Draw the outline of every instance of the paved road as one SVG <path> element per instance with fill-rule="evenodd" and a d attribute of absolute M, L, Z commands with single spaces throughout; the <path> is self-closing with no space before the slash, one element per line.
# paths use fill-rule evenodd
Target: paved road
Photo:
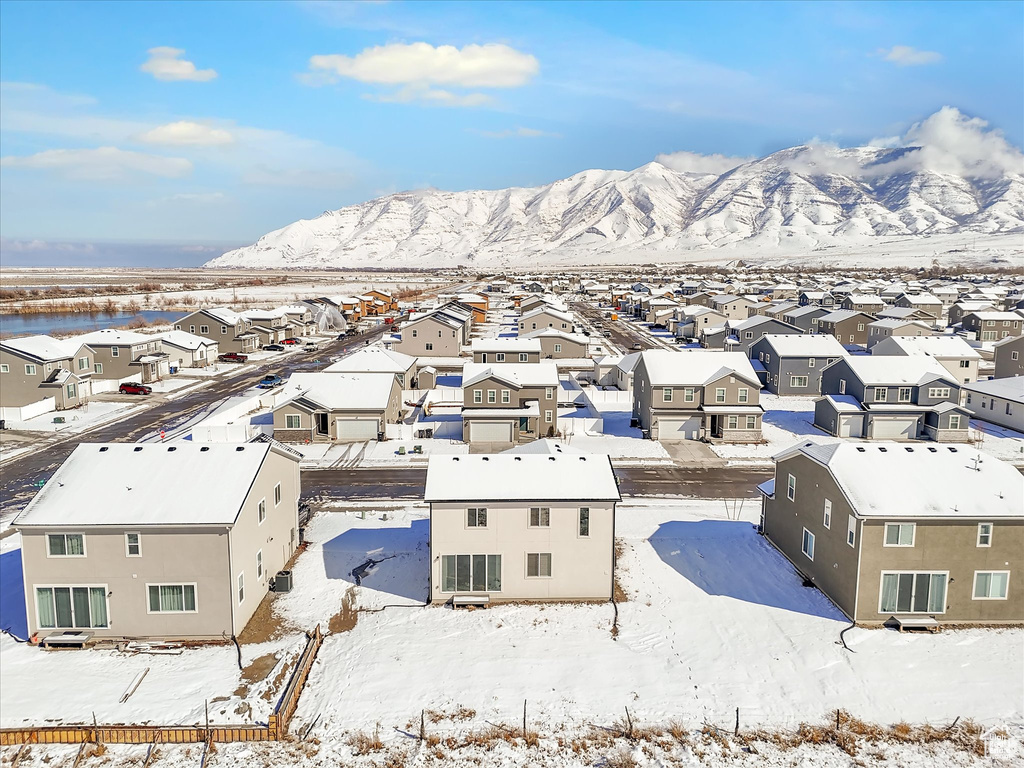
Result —
<path fill-rule="evenodd" d="M 628 353 L 634 350 L 635 345 L 639 345 L 641 349 L 660 349 L 670 346 L 662 342 L 654 340 L 630 327 L 621 321 L 614 321 L 603 317 L 604 313 L 614 311 L 609 308 L 603 309 L 586 302 L 575 302 L 570 305 L 572 310 L 600 331 L 607 332 L 609 340 L 623 349 Z"/>
<path fill-rule="evenodd" d="M 703 498 L 752 498 L 758 495 L 756 486 L 772 476 L 772 468 L 730 468 L 696 469 L 672 467 L 640 468 L 623 467 L 615 470 L 623 496 L 654 495 L 677 496 L 683 495 Z M 302 474 L 303 496 L 360 499 L 403 498 L 422 498 L 426 474 L 426 468 L 339 469 L 311 470 Z"/>
<path fill-rule="evenodd" d="M 296 371 L 319 368 L 328 357 L 355 350 L 381 337 L 388 326 L 381 326 L 372 330 L 337 341 L 328 342 L 315 351 L 300 351 L 278 359 L 270 358 L 256 366 L 240 366 L 238 371 L 221 376 L 209 384 L 179 398 L 162 402 L 127 418 L 93 429 L 59 438 L 43 450 L 12 460 L 0 469 L 0 515 L 5 517 L 15 508 L 20 508 L 35 494 L 38 481 L 47 479 L 60 465 L 80 442 L 136 442 L 164 428 L 169 432 L 206 410 L 211 410 L 226 399 L 256 384 L 266 373 L 274 373 L 285 377 Z"/>

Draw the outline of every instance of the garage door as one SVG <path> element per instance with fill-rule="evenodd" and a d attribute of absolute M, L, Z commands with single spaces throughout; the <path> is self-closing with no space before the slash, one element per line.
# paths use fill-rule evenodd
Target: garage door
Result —
<path fill-rule="evenodd" d="M 702 419 L 699 415 L 683 418 L 660 418 L 658 422 L 658 439 L 662 441 L 668 441 L 690 439 L 694 440 L 699 439 Z"/>
<path fill-rule="evenodd" d="M 918 432 L 917 428 L 918 418 L 910 416 L 892 417 L 875 417 L 872 421 L 872 437 L 876 439 L 916 439 Z"/>
<path fill-rule="evenodd" d="M 338 419 L 336 422 L 336 432 L 338 440 L 376 440 L 378 432 L 378 420 L 374 419 L 365 419 L 361 420 L 349 419 Z"/>
<path fill-rule="evenodd" d="M 471 424 L 470 431 L 470 436 L 471 442 L 497 442 L 512 443 L 512 427 L 511 423 L 503 422 L 476 422 Z"/>
<path fill-rule="evenodd" d="M 847 417 L 840 416 L 838 437 L 853 437 L 858 438 L 863 437 L 862 432 L 862 418 L 858 416 L 856 417 L 847 416 Z"/>

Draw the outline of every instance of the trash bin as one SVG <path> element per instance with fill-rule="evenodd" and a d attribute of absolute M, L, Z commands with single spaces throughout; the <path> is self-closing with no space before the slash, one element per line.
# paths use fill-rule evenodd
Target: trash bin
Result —
<path fill-rule="evenodd" d="M 280 593 L 286 593 L 291 591 L 292 587 L 292 574 L 290 570 L 282 570 L 277 573 L 274 579 L 273 591 Z"/>

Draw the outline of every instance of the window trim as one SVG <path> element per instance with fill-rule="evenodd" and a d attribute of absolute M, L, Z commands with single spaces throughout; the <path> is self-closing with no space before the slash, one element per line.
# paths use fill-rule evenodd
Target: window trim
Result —
<path fill-rule="evenodd" d="M 275 486 L 274 491 L 275 508 L 281 504 L 283 497 L 282 489 L 282 485 L 279 481 Z"/>
<path fill-rule="evenodd" d="M 297 414 L 285 414 L 285 429 L 301 429 L 301 415 Z M 294 419 L 296 423 L 297 422 L 294 426 L 290 421 Z"/>
<path fill-rule="evenodd" d="M 10 369 L 9 364 L 5 363 L 1 363 L 3 364 L 0 364 L 0 373 L 9 373 Z"/>
<path fill-rule="evenodd" d="M 715 403 L 725 403 L 727 400 L 727 388 L 716 388 L 715 393 Z"/>
<path fill-rule="evenodd" d="M 673 391 L 671 387 L 662 387 L 662 402 L 672 402 Z"/>
<path fill-rule="evenodd" d="M 142 549 L 141 532 L 137 531 L 127 531 L 124 533 L 125 551 L 125 557 L 140 558 L 143 556 Z M 128 537 L 132 535 L 137 537 L 138 554 L 132 554 L 130 550 L 131 546 Z"/>
<path fill-rule="evenodd" d="M 786 497 L 790 501 L 795 501 L 797 482 L 797 478 L 790 473 L 788 473 Z"/>
<path fill-rule="evenodd" d="M 550 507 L 528 507 L 528 528 L 550 528 L 551 524 L 550 520 L 551 516 L 550 514 L 551 510 Z M 536 509 L 538 513 L 538 524 L 533 524 L 533 513 Z M 540 522 L 544 519 L 541 514 L 546 511 L 547 523 Z"/>
<path fill-rule="evenodd" d="M 526 552 L 525 555 L 525 579 L 549 579 L 553 578 L 553 557 L 551 552 Z M 530 575 L 530 556 L 537 556 L 537 575 Z M 541 556 L 547 555 L 548 573 L 543 575 L 541 565 Z"/>
<path fill-rule="evenodd" d="M 145 585 L 145 596 L 146 610 L 147 614 L 155 615 L 168 614 L 195 614 L 199 612 L 198 601 L 198 582 L 182 582 L 178 583 L 166 582 L 161 582 L 151 583 L 147 582 Z M 191 610 L 183 609 L 179 611 L 175 610 L 161 610 L 153 611 L 150 606 L 149 591 L 150 587 L 183 587 L 182 601 L 184 606 L 184 587 L 191 586 L 193 589 L 193 595 L 195 608 Z"/>
<path fill-rule="evenodd" d="M 55 630 L 109 629 L 111 625 L 111 619 L 109 601 L 109 584 L 93 584 L 44 583 L 31 585 L 33 607 L 35 611 L 35 624 L 38 629 Z M 72 617 L 74 613 L 74 599 L 71 590 L 75 588 L 96 589 L 103 589 L 106 606 L 106 625 L 99 627 L 91 625 L 91 604 L 90 608 L 90 627 L 76 627 L 73 617 L 71 627 L 61 627 L 56 625 L 56 601 L 54 597 L 55 613 L 55 622 L 53 627 L 43 627 L 41 623 L 37 589 L 48 589 L 53 590 L 58 588 L 68 589 L 71 602 Z M 26 593 L 26 605 L 29 597 Z"/>
<path fill-rule="evenodd" d="M 488 528 L 488 507 L 467 507 L 464 518 L 464 528 L 468 529 L 473 528 Z M 483 524 L 480 523 L 481 515 L 482 511 Z M 470 522 L 471 514 L 475 522 Z"/>
<path fill-rule="evenodd" d="M 971 599 L 981 601 L 1003 601 L 1008 600 L 1009 588 L 1009 583 L 1010 569 L 1004 570 L 975 570 L 972 582 Z M 995 596 L 978 597 L 976 593 L 977 589 L 977 582 L 979 574 L 986 574 L 990 575 L 1001 574 L 1006 574 L 1006 594 L 1001 597 Z M 991 579 L 990 581 L 990 589 L 991 587 Z"/>
<path fill-rule="evenodd" d="M 86 536 L 83 532 L 46 532 L 45 537 L 46 557 L 52 559 L 65 559 L 69 558 L 74 559 L 84 558 L 88 556 Z M 69 536 L 80 536 L 82 540 L 82 554 L 78 555 L 74 554 L 51 554 L 50 550 L 49 541 L 51 536 L 63 536 L 65 539 L 65 552 L 67 552 L 67 545 L 66 538 Z"/>
<path fill-rule="evenodd" d="M 244 570 L 238 573 L 236 580 L 236 596 L 238 605 L 243 605 L 245 598 L 245 589 Z"/>
<path fill-rule="evenodd" d="M 257 515 L 258 525 L 262 525 L 266 521 L 267 511 L 266 499 L 264 496 L 260 501 L 257 506 Z"/>
<path fill-rule="evenodd" d="M 815 535 L 804 526 L 801 541 L 801 551 L 803 555 L 813 562 L 814 561 L 815 539 Z M 807 545 L 808 540 L 810 545 L 808 549 Z"/>
<path fill-rule="evenodd" d="M 591 507 L 578 507 L 578 513 L 577 538 L 590 538 L 591 518 Z M 586 515 L 586 533 L 583 532 L 584 522 L 584 512 Z"/>
<path fill-rule="evenodd" d="M 256 567 L 257 581 L 262 580 L 265 570 L 263 564 L 263 554 L 262 549 L 258 549 L 256 553 Z"/>
<path fill-rule="evenodd" d="M 883 530 L 883 547 L 900 548 L 914 548 L 916 541 L 916 523 L 910 522 L 885 522 Z M 899 527 L 899 532 L 897 536 L 897 543 L 893 544 L 888 543 L 888 531 L 892 525 Z M 909 544 L 899 543 L 905 526 L 910 526 L 911 532 L 911 540 Z"/>
<path fill-rule="evenodd" d="M 857 529 L 856 518 L 854 515 L 848 515 L 848 521 L 846 543 L 852 548 L 856 548 L 856 527 Z"/>
<path fill-rule="evenodd" d="M 827 530 L 831 530 L 832 511 L 833 507 L 831 499 L 825 498 L 823 505 L 823 525 Z"/>
<path fill-rule="evenodd" d="M 809 376 L 805 375 L 796 375 L 790 374 L 790 388 L 807 388 L 809 385 Z M 797 383 L 798 380 L 802 380 L 803 383 Z"/>
<path fill-rule="evenodd" d="M 994 524 L 990 522 L 982 522 L 978 524 L 976 546 L 980 548 L 990 548 L 992 545 L 992 541 L 994 533 Z M 989 526 L 988 534 L 988 543 L 982 543 L 982 526 Z"/>
<path fill-rule="evenodd" d="M 918 615 L 937 614 L 941 615 L 945 614 L 948 596 L 949 574 L 949 570 L 884 570 L 879 572 L 879 579 L 878 614 L 882 615 L 889 614 L 903 614 Z M 944 599 L 941 611 L 917 611 L 911 610 L 904 612 L 898 610 L 888 611 L 883 610 L 882 605 L 884 582 L 884 575 L 907 575 L 905 574 L 917 575 L 921 574 L 936 575 L 942 575 L 945 577 L 944 586 Z"/>

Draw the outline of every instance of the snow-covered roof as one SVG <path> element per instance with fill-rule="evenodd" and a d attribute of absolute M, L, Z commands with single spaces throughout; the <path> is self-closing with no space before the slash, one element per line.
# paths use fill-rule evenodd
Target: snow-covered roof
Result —
<path fill-rule="evenodd" d="M 560 311 L 550 306 L 543 306 L 529 311 L 521 316 L 520 322 L 530 319 L 543 314 L 571 323 L 575 320 L 572 315 L 566 312 Z"/>
<path fill-rule="evenodd" d="M 160 336 L 148 335 L 132 331 L 111 328 L 98 330 L 81 335 L 69 340 L 70 341 L 93 346 L 142 344 L 160 340 Z"/>
<path fill-rule="evenodd" d="M 673 350 L 647 350 L 641 353 L 651 386 L 670 386 L 703 385 L 719 379 L 726 375 L 735 375 L 760 388 L 760 382 L 749 360 L 743 353 L 701 349 L 684 349 L 679 351 Z"/>
<path fill-rule="evenodd" d="M 490 377 L 494 377 L 519 387 L 558 387 L 558 372 L 556 364 L 552 362 L 524 363 L 482 363 L 466 362 L 463 368 L 463 388 L 468 387 L 477 382 Z"/>
<path fill-rule="evenodd" d="M 359 373 L 318 372 L 314 373 L 293 373 L 286 384 L 285 394 L 291 393 L 295 400 L 305 400 L 330 410 L 384 410 L 387 406 L 395 378 L 393 373 Z"/>
<path fill-rule="evenodd" d="M 962 385 L 964 390 L 1008 400 L 1014 402 L 1024 404 L 1024 377 L 1008 377 L 999 379 L 990 379 Z"/>
<path fill-rule="evenodd" d="M 182 349 L 195 350 L 201 347 L 214 345 L 218 343 L 205 337 L 184 331 L 176 330 L 170 330 L 159 335 L 163 342 Z"/>
<path fill-rule="evenodd" d="M 914 356 L 928 356 L 938 358 L 951 358 L 980 359 L 980 354 L 961 337 L 952 335 L 931 335 L 927 336 L 893 336 L 886 340 L 875 345 L 872 349 L 872 354 L 886 354 L 889 350 L 898 349 L 902 354 Z"/>
<path fill-rule="evenodd" d="M 850 395 L 829 394 L 824 397 L 831 404 L 835 411 L 840 412 L 859 412 L 863 410 L 858 400 Z"/>
<path fill-rule="evenodd" d="M 226 325 L 233 325 L 237 324 L 241 317 L 238 313 L 226 307 L 212 307 L 210 308 L 203 308 L 202 311 Z"/>
<path fill-rule="evenodd" d="M 850 293 L 847 298 L 854 304 L 865 304 L 880 305 L 885 303 L 879 296 L 860 293 Z"/>
<path fill-rule="evenodd" d="M 835 323 L 844 321 L 859 315 L 867 315 L 863 312 L 858 310 L 850 310 L 841 309 L 834 310 L 818 318 L 819 324 L 824 323 Z"/>
<path fill-rule="evenodd" d="M 602 454 L 573 456 L 559 455 L 497 455 L 429 456 L 424 500 L 428 502 L 459 501 L 488 502 L 529 501 L 619 501 L 621 498 L 609 457 Z"/>
<path fill-rule="evenodd" d="M 82 348 L 83 342 L 76 338 L 64 340 L 56 339 L 46 335 L 36 335 L 0 340 L 0 347 L 28 356 L 44 362 L 71 358 Z"/>
<path fill-rule="evenodd" d="M 622 357 L 617 361 L 615 363 L 615 367 L 624 373 L 630 373 L 633 371 L 640 359 L 641 352 L 633 352 Z"/>
<path fill-rule="evenodd" d="M 921 384 L 939 377 L 948 382 L 956 383 L 951 374 L 935 358 L 924 356 L 854 355 L 845 358 L 847 365 L 864 385 L 874 385 Z"/>
<path fill-rule="evenodd" d="M 811 304 L 809 305 L 795 308 L 784 313 L 785 317 L 798 318 L 814 312 L 827 312 L 824 308 L 815 304 Z"/>
<path fill-rule="evenodd" d="M 541 347 L 540 342 L 531 338 L 522 337 L 518 338 L 512 337 L 500 337 L 496 338 L 475 339 L 471 341 L 471 349 L 473 353 L 503 352 L 508 353 L 541 353 Z"/>
<path fill-rule="evenodd" d="M 545 327 L 534 331 L 524 332 L 520 338 L 534 340 L 542 338 L 556 338 L 581 344 L 589 344 L 589 338 L 581 334 L 575 334 L 551 327 Z"/>
<path fill-rule="evenodd" d="M 919 327 L 925 330 L 931 330 L 929 326 L 919 320 L 889 317 L 880 319 L 872 322 L 869 326 L 880 328 L 901 328 L 911 325 Z"/>
<path fill-rule="evenodd" d="M 779 357 L 843 357 L 847 354 L 845 348 L 834 336 L 827 334 L 767 334 L 763 337 Z"/>
<path fill-rule="evenodd" d="M 752 329 L 768 323 L 780 323 L 784 325 L 790 325 L 782 320 L 772 317 L 764 315 L 754 315 L 742 320 L 736 321 L 729 320 L 726 325 L 733 331 L 743 331 Z M 792 326 L 796 332 L 803 332 L 794 326 Z"/>
<path fill-rule="evenodd" d="M 337 361 L 324 369 L 326 373 L 385 373 L 389 374 L 404 373 L 410 369 L 416 362 L 416 358 L 405 354 L 378 346 L 369 346 L 361 349 Z"/>
<path fill-rule="evenodd" d="M 99 526 L 232 525 L 256 476 L 270 450 L 297 459 L 267 443 L 199 443 L 184 441 L 172 444 L 81 443 L 49 479 L 44 487 L 14 521 L 15 526 Z M 194 490 L 185 498 L 168 490 L 185 487 Z"/>
<path fill-rule="evenodd" d="M 1019 472 L 1009 464 L 962 444 L 919 445 L 891 442 L 874 442 L 867 444 L 839 443 L 823 445 L 807 441 L 776 455 L 776 461 L 782 461 L 800 452 L 827 467 L 859 517 L 908 518 L 941 518 L 1024 519 L 1024 485 Z"/>

